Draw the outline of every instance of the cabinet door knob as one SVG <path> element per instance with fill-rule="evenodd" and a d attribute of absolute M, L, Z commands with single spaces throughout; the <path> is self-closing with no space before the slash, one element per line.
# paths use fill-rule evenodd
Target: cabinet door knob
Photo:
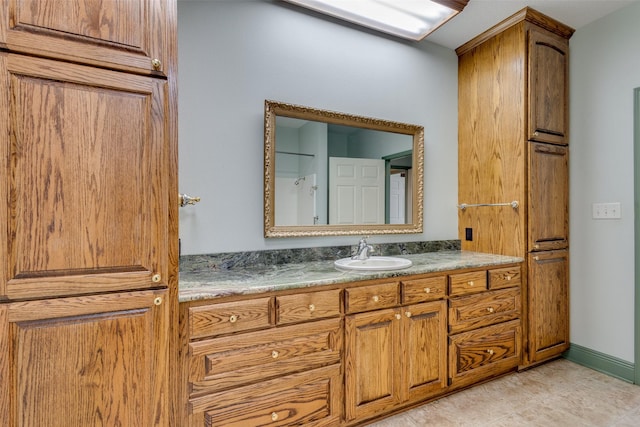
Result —
<path fill-rule="evenodd" d="M 412 316 L 412 313 L 408 311 L 406 312 L 405 313 L 406 317 L 409 318 Z"/>
<path fill-rule="evenodd" d="M 425 293 L 431 293 L 431 288 L 427 287 L 428 288 L 424 288 Z"/>
<path fill-rule="evenodd" d="M 495 352 L 491 349 L 488 349 L 487 352 L 489 355 L 493 355 L 494 353 Z"/>
<path fill-rule="evenodd" d="M 157 305 L 161 305 L 162 303 L 162 297 L 156 297 L 154 300 L 154 304 Z"/>
<path fill-rule="evenodd" d="M 271 415 L 272 422 L 273 421 L 277 421 L 278 419 L 278 414 L 276 412 L 272 412 Z"/>
<path fill-rule="evenodd" d="M 231 323 L 235 323 L 238 319 L 238 316 L 236 315 L 231 315 L 229 318 L 229 322 Z"/>
<path fill-rule="evenodd" d="M 502 277 L 505 279 L 503 280 L 509 281 L 511 280 L 511 276 L 510 275 L 506 275 Z"/>
<path fill-rule="evenodd" d="M 378 295 L 374 295 L 372 298 L 373 302 L 375 302 L 375 303 L 379 302 L 380 299 Z"/>
<path fill-rule="evenodd" d="M 471 287 L 475 286 L 474 285 L 474 281 L 468 281 L 467 284 Z"/>
<path fill-rule="evenodd" d="M 309 311 L 313 312 L 315 309 L 315 305 L 313 304 L 309 304 L 308 308 L 309 310 Z"/>
<path fill-rule="evenodd" d="M 275 359 L 279 357 L 279 352 L 274 350 L 273 350 L 271 354 L 272 358 Z"/>
<path fill-rule="evenodd" d="M 396 319 L 400 320 L 401 319 L 401 315 L 399 314 L 395 314 Z"/>
<path fill-rule="evenodd" d="M 158 59 L 156 58 L 151 61 L 152 66 L 155 71 L 157 71 L 161 70 L 162 66 L 162 62 Z"/>
<path fill-rule="evenodd" d="M 487 310 L 489 313 L 493 313 L 494 312 L 494 308 L 492 307 L 488 307 Z"/>
<path fill-rule="evenodd" d="M 161 275 L 159 274 L 154 274 L 152 277 L 152 282 L 157 283 L 159 283 L 161 280 Z"/>

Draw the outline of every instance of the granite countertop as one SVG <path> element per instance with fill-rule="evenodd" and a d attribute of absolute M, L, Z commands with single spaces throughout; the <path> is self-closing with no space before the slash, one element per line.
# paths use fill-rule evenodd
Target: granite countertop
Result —
<path fill-rule="evenodd" d="M 413 262 L 412 266 L 403 270 L 370 272 L 338 271 L 330 260 L 252 266 L 226 269 L 203 266 L 181 270 L 179 277 L 179 301 L 183 302 L 235 295 L 243 295 L 274 291 L 344 283 L 372 279 L 397 277 L 458 269 L 487 267 L 522 262 L 524 258 L 456 250 L 441 251 L 416 254 L 398 255 Z"/>

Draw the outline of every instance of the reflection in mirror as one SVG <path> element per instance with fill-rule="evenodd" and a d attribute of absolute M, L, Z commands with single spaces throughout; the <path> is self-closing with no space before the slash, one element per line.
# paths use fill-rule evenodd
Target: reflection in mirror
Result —
<path fill-rule="evenodd" d="M 420 126 L 344 114 L 265 100 L 265 194 L 264 205 L 265 237 L 277 237 L 417 233 L 422 232 L 424 130 Z"/>

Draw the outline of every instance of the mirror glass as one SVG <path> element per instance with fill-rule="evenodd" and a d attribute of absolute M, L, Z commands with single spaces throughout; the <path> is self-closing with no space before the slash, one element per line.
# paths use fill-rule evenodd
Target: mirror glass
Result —
<path fill-rule="evenodd" d="M 265 132 L 264 225 L 265 237 L 280 237 L 422 233 L 423 207 L 424 131 L 422 126 L 369 118 L 266 100 L 265 105 Z"/>

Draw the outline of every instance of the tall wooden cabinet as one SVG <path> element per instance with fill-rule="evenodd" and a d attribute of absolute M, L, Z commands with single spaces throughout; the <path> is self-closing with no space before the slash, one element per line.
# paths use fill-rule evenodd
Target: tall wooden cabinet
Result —
<path fill-rule="evenodd" d="M 174 344 L 170 326 L 177 318 L 177 171 L 175 0 L 124 2 L 16 0 L 0 3 L 0 149 L 4 161 L 0 163 L 0 394 L 0 426 L 82 426 L 93 425 L 162 426 L 170 424 L 170 346 Z"/>
<path fill-rule="evenodd" d="M 523 331 L 524 341 L 522 366 L 528 366 L 560 355 L 569 345 L 568 306 L 568 229 L 568 47 L 572 29 L 530 8 L 525 8 L 457 49 L 459 61 L 459 203 L 468 205 L 459 211 L 459 231 L 463 249 L 525 257 L 527 274 L 523 276 Z"/>

